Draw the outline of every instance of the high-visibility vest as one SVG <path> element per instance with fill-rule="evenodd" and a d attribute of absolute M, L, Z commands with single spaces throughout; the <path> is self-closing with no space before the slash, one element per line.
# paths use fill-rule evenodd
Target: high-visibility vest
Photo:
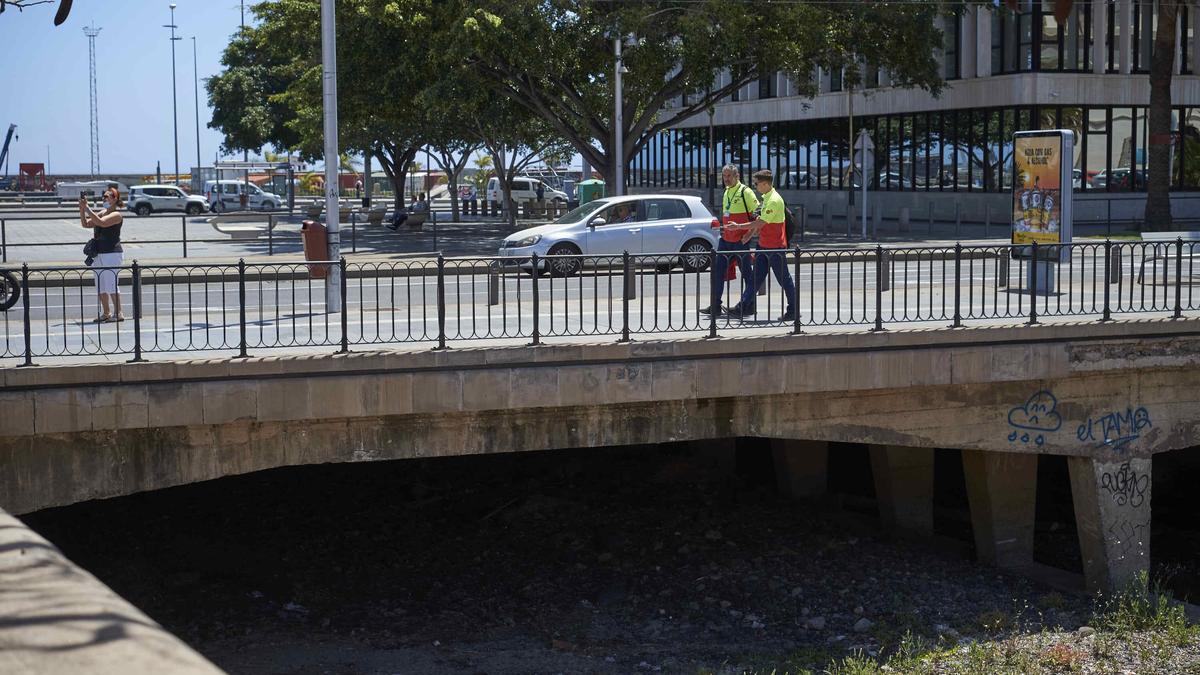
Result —
<path fill-rule="evenodd" d="M 739 182 L 725 190 L 722 201 L 722 223 L 751 223 L 751 213 L 760 206 L 757 196 L 750 188 Z M 730 242 L 740 242 L 748 228 L 722 230 L 722 238 Z"/>

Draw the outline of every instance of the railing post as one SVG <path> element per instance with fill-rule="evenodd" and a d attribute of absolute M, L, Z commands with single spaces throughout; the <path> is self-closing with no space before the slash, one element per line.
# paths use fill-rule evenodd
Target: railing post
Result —
<path fill-rule="evenodd" d="M 1032 256 L 1030 265 L 1029 286 L 1030 303 L 1031 303 L 1028 325 L 1038 324 L 1037 317 L 1036 300 L 1037 294 L 1036 290 L 1037 286 L 1038 268 L 1038 241 L 1033 241 L 1031 246 Z"/>
<path fill-rule="evenodd" d="M 182 256 L 185 260 L 188 256 L 187 235 L 187 220 L 186 215 L 181 217 L 181 222 L 182 252 Z"/>
<path fill-rule="evenodd" d="M 429 214 L 433 222 L 433 248 L 435 251 L 440 250 L 438 247 L 438 225 L 436 212 L 430 206 Z"/>
<path fill-rule="evenodd" d="M 141 288 L 141 270 L 139 264 L 135 259 L 131 265 L 132 281 L 132 290 L 133 296 L 131 304 L 133 313 L 134 339 L 134 358 L 129 362 L 141 362 L 145 360 L 142 356 L 141 331 L 141 299 L 142 295 Z"/>
<path fill-rule="evenodd" d="M 352 227 L 351 234 L 351 252 L 356 254 L 356 243 L 357 235 L 356 220 L 357 212 L 351 209 L 351 219 L 352 217 L 351 226 Z"/>
<path fill-rule="evenodd" d="M 1177 245 L 1175 259 L 1176 264 L 1175 287 L 1175 305 L 1173 319 L 1177 319 L 1182 318 L 1181 291 L 1181 278 L 1183 241 L 1180 236 L 1177 240 Z"/>
<path fill-rule="evenodd" d="M 268 255 L 273 256 L 273 240 L 274 218 L 274 214 L 268 214 Z"/>
<path fill-rule="evenodd" d="M 248 356 L 247 352 L 246 303 L 246 296 L 245 275 L 246 271 L 244 259 L 239 257 L 238 266 L 239 319 L 239 353 L 238 358 L 245 358 Z"/>
<path fill-rule="evenodd" d="M 339 258 L 339 266 L 340 270 L 339 277 L 341 313 L 341 345 L 338 353 L 349 353 L 348 328 L 348 319 L 349 309 L 347 300 L 348 292 L 348 284 L 346 276 L 347 268 L 346 260 L 343 256 Z"/>
<path fill-rule="evenodd" d="M 877 332 L 884 331 L 882 319 L 882 294 L 884 271 L 883 267 L 884 251 L 881 245 L 877 245 L 876 250 L 876 281 L 875 304 L 875 324 L 871 332 Z"/>
<path fill-rule="evenodd" d="M 531 255 L 532 273 L 532 292 L 533 326 L 532 345 L 536 346 L 540 344 L 540 308 L 539 287 L 540 265 L 539 256 L 535 253 Z"/>
<path fill-rule="evenodd" d="M 792 334 L 801 334 L 801 324 L 799 306 L 799 290 L 797 286 L 796 294 L 792 301 L 794 317 Z M 801 249 L 797 245 L 794 249 L 795 260 L 794 261 L 794 272 L 793 279 L 798 283 L 800 276 L 800 255 Z"/>
<path fill-rule="evenodd" d="M 1112 244 L 1112 240 L 1106 239 L 1104 251 L 1104 278 L 1103 291 L 1104 301 L 1103 312 L 1101 322 L 1111 321 L 1110 292 L 1111 278 Z"/>
<path fill-rule="evenodd" d="M 446 329 L 445 294 L 445 260 L 443 255 L 439 253 L 437 259 L 437 310 L 438 332 L 438 345 L 434 350 L 442 350 L 446 349 Z"/>
<path fill-rule="evenodd" d="M 24 353 L 24 361 L 22 366 L 30 366 L 34 365 L 32 361 L 32 347 L 31 342 L 32 338 L 29 284 L 29 269 L 27 263 L 22 263 L 21 278 L 22 309 L 23 315 L 23 326 L 25 346 Z"/>
<path fill-rule="evenodd" d="M 629 316 L 631 293 L 633 285 L 631 261 L 630 256 L 628 251 L 624 251 L 622 258 L 622 283 L 623 287 L 622 300 L 622 316 L 623 320 L 622 331 L 622 335 L 619 342 L 626 342 L 630 341 L 630 325 Z"/>
<path fill-rule="evenodd" d="M 956 242 L 955 248 L 954 269 L 954 308 L 952 328 L 958 328 L 962 326 L 961 317 L 961 269 L 962 247 L 961 242 Z"/>
<path fill-rule="evenodd" d="M 500 277 L 499 270 L 499 264 L 495 261 L 489 264 L 488 277 L 488 306 L 494 306 L 499 304 Z"/>

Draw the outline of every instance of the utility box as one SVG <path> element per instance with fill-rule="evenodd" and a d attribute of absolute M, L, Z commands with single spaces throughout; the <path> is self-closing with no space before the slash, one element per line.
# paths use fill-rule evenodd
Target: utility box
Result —
<path fill-rule="evenodd" d="M 304 253 L 306 261 L 325 261 L 328 257 L 328 245 L 327 228 L 323 223 L 312 220 L 304 220 L 301 229 Z M 329 263 L 323 264 L 307 264 L 311 279 L 325 279 L 329 273 Z"/>
<path fill-rule="evenodd" d="M 578 182 L 577 187 L 579 198 L 579 204 L 584 204 L 594 200 L 605 197 L 606 193 L 606 186 L 604 181 L 593 179 Z"/>

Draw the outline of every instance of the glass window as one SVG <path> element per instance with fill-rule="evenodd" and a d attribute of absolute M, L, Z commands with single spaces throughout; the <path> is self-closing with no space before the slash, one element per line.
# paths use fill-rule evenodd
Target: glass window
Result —
<path fill-rule="evenodd" d="M 1200 108 L 1193 107 L 1184 109 L 1183 116 L 1183 125 L 1181 131 L 1181 145 L 1176 162 L 1181 167 L 1182 188 L 1190 190 L 1200 189 Z"/>
<path fill-rule="evenodd" d="M 1055 0 L 1039 0 L 1039 10 L 1037 18 L 1039 22 L 1039 69 L 1044 70 L 1057 70 L 1061 68 L 1060 47 L 1060 28 L 1054 12 Z"/>
<path fill-rule="evenodd" d="M 1084 134 L 1083 118 L 1084 114 L 1083 109 L 1070 107 L 1061 109 L 1059 128 L 1070 130 L 1074 132 L 1074 155 L 1072 159 L 1073 189 L 1078 190 L 1083 189 L 1084 162 L 1085 146 L 1083 142 Z"/>
<path fill-rule="evenodd" d="M 961 37 L 962 15 L 957 11 L 944 17 L 943 48 L 943 77 L 948 80 L 960 78 L 959 53 L 959 45 Z"/>
<path fill-rule="evenodd" d="M 1113 108 L 1110 129 L 1110 165 L 1104 174 L 1105 186 L 1108 191 L 1127 191 L 1131 188 L 1129 180 L 1136 153 L 1136 139 L 1134 132 L 1133 108 Z"/>
<path fill-rule="evenodd" d="M 690 217 L 690 212 L 683 200 L 671 199 L 649 199 L 642 202 L 643 215 L 642 220 L 649 221 L 677 219 Z"/>
<path fill-rule="evenodd" d="M 1088 185 L 1088 189 L 1106 189 L 1105 179 L 1109 163 L 1108 148 L 1109 150 L 1107 110 L 1092 108 L 1086 111 L 1086 154 L 1084 158 L 1085 172 L 1084 178 Z"/>

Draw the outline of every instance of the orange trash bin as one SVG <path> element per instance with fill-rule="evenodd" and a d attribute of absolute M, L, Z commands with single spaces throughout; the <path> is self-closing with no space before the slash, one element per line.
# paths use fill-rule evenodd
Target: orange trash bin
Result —
<path fill-rule="evenodd" d="M 307 261 L 325 261 L 328 257 L 328 240 L 326 227 L 323 223 L 312 220 L 303 220 L 301 232 L 303 244 L 304 256 Z M 323 279 L 328 276 L 330 264 L 309 264 L 308 269 L 311 277 L 315 279 Z"/>

